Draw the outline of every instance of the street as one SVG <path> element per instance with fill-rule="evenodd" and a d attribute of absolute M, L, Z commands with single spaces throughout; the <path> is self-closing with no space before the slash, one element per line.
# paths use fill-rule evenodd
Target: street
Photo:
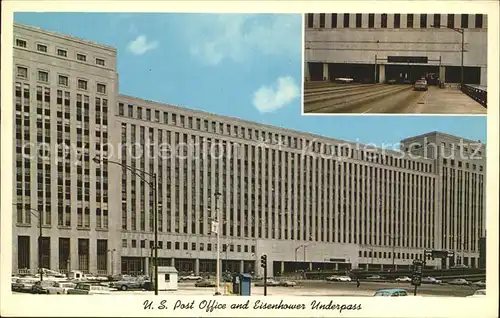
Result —
<path fill-rule="evenodd" d="M 385 282 L 361 282 L 359 289 L 354 281 L 349 283 L 341 282 L 311 281 L 298 281 L 296 287 L 268 287 L 267 296 L 320 296 L 318 297 L 333 296 L 370 297 L 373 296 L 376 290 L 390 288 L 403 288 L 412 296 L 414 287 L 407 283 Z M 465 297 L 473 294 L 475 290 L 480 288 L 470 286 L 438 285 L 429 285 L 425 284 L 417 288 L 419 289 L 417 295 L 426 297 L 441 296 L 448 297 L 452 296 L 459 297 Z M 160 291 L 159 293 L 163 295 L 176 295 L 180 296 L 195 295 L 213 295 L 215 291 L 214 287 L 207 288 L 195 287 L 193 282 L 183 282 L 178 284 L 178 291 Z M 153 291 L 132 290 L 130 291 L 112 291 L 110 295 L 151 295 Z M 264 287 L 256 287 L 252 285 L 251 290 L 252 296 L 262 296 L 264 293 Z M 222 294 L 226 294 L 227 290 L 225 284 L 221 284 L 220 290 Z"/>
<path fill-rule="evenodd" d="M 304 113 L 316 114 L 337 113 L 373 113 L 396 114 L 486 114 L 486 108 L 469 97 L 453 86 L 442 89 L 435 86 L 429 86 L 427 91 L 413 91 L 413 85 L 361 84 L 310 84 L 304 88 Z"/>

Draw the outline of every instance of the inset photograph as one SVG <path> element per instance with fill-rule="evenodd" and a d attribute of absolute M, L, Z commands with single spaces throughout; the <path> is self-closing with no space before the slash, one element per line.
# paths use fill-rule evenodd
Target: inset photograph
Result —
<path fill-rule="evenodd" d="M 379 14 L 333 13 L 309 13 L 305 15 L 304 58 L 304 114 L 366 114 L 487 114 L 487 14 Z"/>

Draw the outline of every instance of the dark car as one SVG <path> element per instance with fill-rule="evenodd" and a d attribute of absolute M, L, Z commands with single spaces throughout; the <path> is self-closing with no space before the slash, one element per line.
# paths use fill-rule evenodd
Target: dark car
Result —
<path fill-rule="evenodd" d="M 48 292 L 47 288 L 55 285 L 56 281 L 46 280 L 42 281 L 38 281 L 33 284 L 31 288 L 31 293 L 36 294 L 48 294 Z"/>
<path fill-rule="evenodd" d="M 200 280 L 195 283 L 195 287 L 215 287 L 216 285 L 215 281 L 208 279 L 204 279 Z"/>
<path fill-rule="evenodd" d="M 123 280 L 112 282 L 109 285 L 110 288 L 115 288 L 123 291 L 135 289 L 135 290 L 139 289 L 143 289 L 145 284 L 148 280 L 140 279 L 132 279 L 128 280 Z"/>

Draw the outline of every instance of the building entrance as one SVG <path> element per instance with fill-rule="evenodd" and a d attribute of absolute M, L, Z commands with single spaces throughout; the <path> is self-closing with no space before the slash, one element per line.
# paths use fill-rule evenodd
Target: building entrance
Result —
<path fill-rule="evenodd" d="M 399 84 L 414 84 L 418 80 L 422 78 L 426 79 L 429 85 L 437 85 L 439 76 L 439 66 L 423 65 L 417 65 L 413 64 L 409 65 L 401 65 L 385 64 L 385 77 L 386 81 L 392 80 Z"/>

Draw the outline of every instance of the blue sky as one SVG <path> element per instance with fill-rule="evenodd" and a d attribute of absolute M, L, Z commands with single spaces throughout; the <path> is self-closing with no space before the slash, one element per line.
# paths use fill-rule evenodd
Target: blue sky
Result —
<path fill-rule="evenodd" d="M 124 94 L 210 112 L 346 140 L 378 144 L 395 143 L 404 138 L 432 131 L 440 131 L 476 140 L 486 141 L 486 117 L 426 116 L 333 116 L 326 117 L 301 116 L 302 20 L 301 15 L 181 14 L 153 13 L 146 14 L 138 13 L 16 13 L 14 19 L 18 22 L 116 47 L 118 52 L 119 91 Z"/>

